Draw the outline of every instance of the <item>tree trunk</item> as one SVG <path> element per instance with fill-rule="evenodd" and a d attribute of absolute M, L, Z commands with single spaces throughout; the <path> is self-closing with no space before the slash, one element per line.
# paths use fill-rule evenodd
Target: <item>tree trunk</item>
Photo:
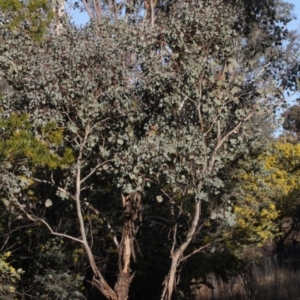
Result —
<path fill-rule="evenodd" d="M 119 269 L 118 278 L 114 290 L 117 295 L 118 299 L 123 300 L 128 300 L 129 287 L 134 275 L 130 269 L 131 257 L 135 263 L 136 262 L 136 258 L 134 246 L 135 236 L 138 229 L 138 223 L 141 222 L 141 195 L 137 193 L 133 193 L 126 196 L 122 194 L 122 199 L 124 211 L 123 216 L 124 220 L 122 233 L 122 237 L 119 248 Z"/>
<path fill-rule="evenodd" d="M 97 266 L 90 247 L 88 244 L 86 237 L 80 203 L 80 173 L 81 175 L 80 158 L 77 164 L 77 173 L 76 188 L 77 190 L 76 197 L 78 220 L 79 220 L 82 238 L 82 242 L 87 254 L 91 269 L 94 275 L 92 282 L 92 285 L 100 291 L 107 299 L 114 300 L 128 300 L 129 288 L 134 275 L 130 268 L 131 258 L 136 261 L 134 246 L 135 235 L 137 231 L 138 224 L 141 220 L 140 212 L 141 200 L 141 196 L 138 194 L 131 194 L 127 196 L 122 195 L 124 211 L 124 220 L 122 234 L 122 238 L 118 248 L 119 252 L 119 270 L 114 290 L 110 287 L 102 275 Z"/>
<path fill-rule="evenodd" d="M 170 300 L 172 296 L 174 287 L 175 287 L 176 283 L 176 274 L 177 268 L 180 262 L 179 260 L 180 258 L 180 251 L 176 250 L 172 256 L 171 260 L 171 264 L 168 275 L 167 275 L 164 283 L 164 287 L 163 292 L 161 298 L 161 300 Z"/>
<path fill-rule="evenodd" d="M 195 212 L 192 224 L 187 234 L 186 240 L 175 250 L 174 250 L 176 243 L 176 229 L 174 232 L 173 242 L 173 246 L 171 250 L 171 265 L 168 273 L 163 284 L 164 288 L 162 293 L 161 300 L 171 300 L 174 289 L 176 285 L 176 275 L 177 269 L 180 263 L 184 252 L 192 240 L 199 222 L 201 211 L 201 203 L 200 201 L 195 204 Z"/>
<path fill-rule="evenodd" d="M 54 26 L 53 30 L 55 35 L 59 35 L 63 27 L 61 20 L 65 17 L 65 1 L 63 0 L 50 0 L 51 5 L 55 15 L 54 22 L 53 26 Z"/>
<path fill-rule="evenodd" d="M 130 220 L 127 220 L 123 226 L 122 239 L 120 244 L 119 255 L 119 271 L 117 281 L 114 290 L 117 295 L 118 299 L 126 300 L 128 299 L 129 287 L 133 277 L 131 273 L 130 264 L 132 253 L 132 239 L 130 236 Z"/>
<path fill-rule="evenodd" d="M 115 285 L 115 292 L 117 295 L 117 299 L 120 300 L 127 300 L 128 298 L 130 284 L 134 276 L 129 273 L 126 273 L 122 271 L 118 274 L 118 278 L 117 281 Z"/>

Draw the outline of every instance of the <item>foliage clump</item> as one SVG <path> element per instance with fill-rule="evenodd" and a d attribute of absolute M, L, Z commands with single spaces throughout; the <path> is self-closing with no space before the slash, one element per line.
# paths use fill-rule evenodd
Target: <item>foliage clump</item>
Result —
<path fill-rule="evenodd" d="M 54 152 L 62 146 L 63 138 L 63 129 L 58 127 L 58 125 L 55 121 L 51 121 L 45 124 L 45 125 L 41 130 L 41 134 L 36 137 L 32 131 L 32 127 L 29 121 L 28 114 L 23 114 L 13 113 L 6 119 L 0 119 L 1 134 L 2 138 L 0 142 L 0 159 L 3 161 L 8 161 L 11 163 L 18 163 L 23 160 L 26 160 L 33 168 L 38 167 L 46 167 L 50 169 L 65 168 L 75 160 L 71 149 L 67 148 L 60 150 L 60 155 Z"/>
<path fill-rule="evenodd" d="M 21 276 L 24 272 L 21 268 L 16 270 L 8 261 L 9 257 L 10 257 L 12 252 L 8 251 L 0 255 L 0 299 L 12 299 L 15 295 L 16 290 L 16 286 L 20 280 Z"/>
<path fill-rule="evenodd" d="M 37 41 L 42 39 L 45 35 L 48 30 L 49 26 L 53 20 L 55 15 L 53 9 L 49 5 L 49 1 L 45 0 L 31 0 L 27 1 L 11 0 L 0 0 L 0 8 L 3 12 L 2 19 L 2 23 L 11 31 L 15 31 L 24 34 L 28 34 L 32 38 Z"/>
<path fill-rule="evenodd" d="M 237 184 L 235 194 L 236 199 L 234 208 L 237 218 L 237 229 L 244 238 L 257 246 L 261 246 L 264 242 L 269 241 L 280 234 L 279 227 L 281 220 L 287 217 L 297 217 L 299 210 L 299 201 L 296 195 L 299 191 L 299 172 L 300 146 L 298 142 L 286 141 L 285 136 L 273 141 L 271 141 L 260 150 L 255 157 L 247 156 L 239 162 L 238 171 L 233 175 L 233 179 L 237 180 Z"/>

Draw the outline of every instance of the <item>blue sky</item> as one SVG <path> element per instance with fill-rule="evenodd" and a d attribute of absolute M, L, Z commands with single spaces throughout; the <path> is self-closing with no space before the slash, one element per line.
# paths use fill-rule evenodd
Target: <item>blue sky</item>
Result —
<path fill-rule="evenodd" d="M 295 16 L 299 19 L 296 20 L 293 20 L 289 25 L 289 29 L 298 30 L 300 30 L 300 0 L 287 0 L 286 2 L 293 4 L 294 4 L 294 12 Z M 73 10 L 71 12 L 73 19 L 74 22 L 79 25 L 84 25 L 89 19 L 87 13 L 80 13 Z M 68 1 L 71 3 L 74 1 L 70 0 Z"/>
<path fill-rule="evenodd" d="M 288 28 L 291 30 L 296 30 L 300 32 L 300 0 L 287 0 L 289 1 L 285 1 L 294 5 L 294 10 L 293 12 L 297 19 L 296 19 L 292 21 L 288 24 Z M 287 100 L 290 105 L 294 104 L 296 99 L 299 98 L 299 92 L 289 98 Z"/>
<path fill-rule="evenodd" d="M 85 12 L 80 12 L 77 10 L 70 9 L 70 7 L 74 1 L 72 0 L 68 0 L 68 2 L 65 6 L 68 14 L 71 15 L 72 19 L 75 23 L 75 24 L 79 25 L 83 25 L 87 23 L 89 19 L 89 18 L 88 14 L 84 11 Z"/>
<path fill-rule="evenodd" d="M 289 25 L 290 30 L 291 29 L 300 30 L 300 0 L 288 0 L 290 1 L 285 1 L 292 4 L 294 4 L 295 8 L 294 6 L 294 13 L 298 19 L 297 20 L 293 20 Z"/>

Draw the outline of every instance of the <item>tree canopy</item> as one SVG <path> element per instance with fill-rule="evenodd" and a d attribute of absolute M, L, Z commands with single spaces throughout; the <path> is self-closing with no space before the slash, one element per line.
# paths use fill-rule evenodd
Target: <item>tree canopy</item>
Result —
<path fill-rule="evenodd" d="M 148 261 L 162 261 L 161 266 L 149 271 L 149 276 L 155 277 L 155 297 L 164 300 L 172 298 L 180 277 L 182 263 L 195 259 L 205 266 L 196 275 L 203 276 L 212 269 L 206 266 L 207 252 L 217 248 L 216 261 L 219 253 L 227 249 L 237 230 L 245 229 L 248 220 L 258 211 L 263 224 L 252 228 L 261 241 L 272 232 L 265 226 L 279 215 L 271 199 L 262 209 L 256 200 L 258 183 L 248 174 L 240 175 L 247 196 L 234 204 L 222 194 L 229 184 L 224 175 L 262 131 L 254 123 L 260 119 L 272 119 L 277 108 L 284 104 L 284 93 L 287 83 L 282 77 L 289 66 L 289 58 L 282 44 L 287 38 L 286 24 L 291 20 L 290 6 L 280 1 L 190 1 L 114 3 L 97 1 L 81 2 L 91 17 L 91 22 L 81 29 L 65 21 L 59 31 L 52 32 L 49 27 L 53 17 L 52 7 L 34 0 L 25 5 L 15 1 L 0 3 L 8 25 L 0 27 L 0 76 L 7 87 L 1 91 L 0 116 L 1 134 L 0 151 L 2 212 L 9 224 L 18 224 L 16 229 L 29 235 L 21 241 L 29 257 L 35 252 L 40 262 L 30 262 L 30 270 L 25 270 L 24 290 L 33 289 L 38 296 L 42 287 L 48 295 L 79 298 L 84 296 L 79 289 L 95 290 L 108 299 L 128 299 L 129 295 L 139 298 L 139 289 L 135 293 L 129 289 L 137 282 L 145 282 L 149 266 Z M 3 264 L 16 236 L 10 225 L 3 236 Z M 56 289 L 48 285 L 46 277 L 59 284 Z M 273 162 L 269 156 L 261 156 L 259 162 Z M 26 266 L 19 257 L 18 264 L 23 271 Z M 231 268 L 230 263 L 213 269 Z M 69 286 L 69 290 L 60 283 L 63 278 Z M 277 184 L 271 176 L 266 182 Z M 66 270 L 62 270 L 61 261 L 66 262 Z M 85 276 L 85 285 L 79 284 Z"/>

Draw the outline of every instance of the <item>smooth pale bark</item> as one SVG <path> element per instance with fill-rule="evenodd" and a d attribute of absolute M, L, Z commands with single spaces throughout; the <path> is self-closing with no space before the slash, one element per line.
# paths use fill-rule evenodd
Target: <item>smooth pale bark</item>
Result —
<path fill-rule="evenodd" d="M 133 276 L 130 266 L 131 260 L 136 261 L 134 245 L 135 238 L 141 218 L 141 195 L 137 193 L 133 193 L 128 195 L 122 195 L 123 211 L 123 221 L 122 238 L 119 244 L 116 236 L 112 237 L 118 250 L 119 256 L 119 269 L 117 275 L 117 280 L 114 289 L 109 285 L 103 276 L 96 263 L 91 247 L 88 242 L 82 210 L 81 201 L 81 192 L 84 188 L 83 186 L 85 181 L 103 164 L 99 162 L 96 167 L 92 169 L 88 175 L 82 177 L 82 172 L 84 157 L 83 153 L 91 130 L 92 130 L 88 124 L 85 129 L 85 133 L 83 137 L 78 135 L 78 140 L 79 151 L 76 163 L 76 171 L 75 194 L 68 193 L 68 191 L 58 187 L 58 190 L 63 192 L 76 202 L 76 209 L 80 232 L 80 238 L 75 238 L 75 237 L 53 231 L 53 230 L 46 221 L 41 220 L 48 228 L 53 235 L 64 237 L 80 243 L 83 247 L 87 256 L 90 267 L 93 273 L 92 285 L 102 293 L 107 299 L 114 300 L 127 300 L 128 298 L 129 289 Z M 31 221 L 36 221 L 40 219 L 27 213 L 19 202 L 18 205 L 25 213 Z M 51 182 L 35 179 L 36 181 L 51 184 Z"/>
<path fill-rule="evenodd" d="M 200 201 L 196 203 L 194 217 L 190 228 L 187 234 L 186 239 L 177 249 L 173 249 L 175 248 L 176 231 L 174 235 L 173 246 L 171 250 L 171 264 L 168 275 L 166 277 L 164 283 L 164 288 L 162 293 L 161 300 L 170 300 L 172 296 L 174 288 L 176 284 L 176 276 L 177 268 L 179 265 L 184 252 L 190 243 L 194 235 L 198 225 L 201 213 L 201 203 Z"/>
<path fill-rule="evenodd" d="M 55 35 L 59 35 L 63 27 L 61 20 L 65 17 L 65 1 L 63 0 L 50 0 L 50 3 L 55 14 L 54 22 L 53 27 L 54 27 L 53 30 Z"/>
<path fill-rule="evenodd" d="M 77 215 L 80 227 L 81 239 L 87 255 L 89 263 L 94 275 L 94 278 L 92 284 L 98 288 L 104 296 L 108 299 L 114 300 L 118 300 L 116 293 L 113 290 L 108 284 L 102 275 L 96 264 L 91 248 L 87 240 L 81 205 L 81 199 L 80 201 L 82 188 L 81 184 L 85 180 L 82 180 L 81 173 L 82 167 L 81 162 L 83 155 L 83 150 L 86 145 L 87 138 L 90 132 L 89 126 L 88 125 L 85 131 L 85 135 L 80 146 L 79 154 L 77 159 L 76 172 L 76 192 L 75 196 Z"/>

